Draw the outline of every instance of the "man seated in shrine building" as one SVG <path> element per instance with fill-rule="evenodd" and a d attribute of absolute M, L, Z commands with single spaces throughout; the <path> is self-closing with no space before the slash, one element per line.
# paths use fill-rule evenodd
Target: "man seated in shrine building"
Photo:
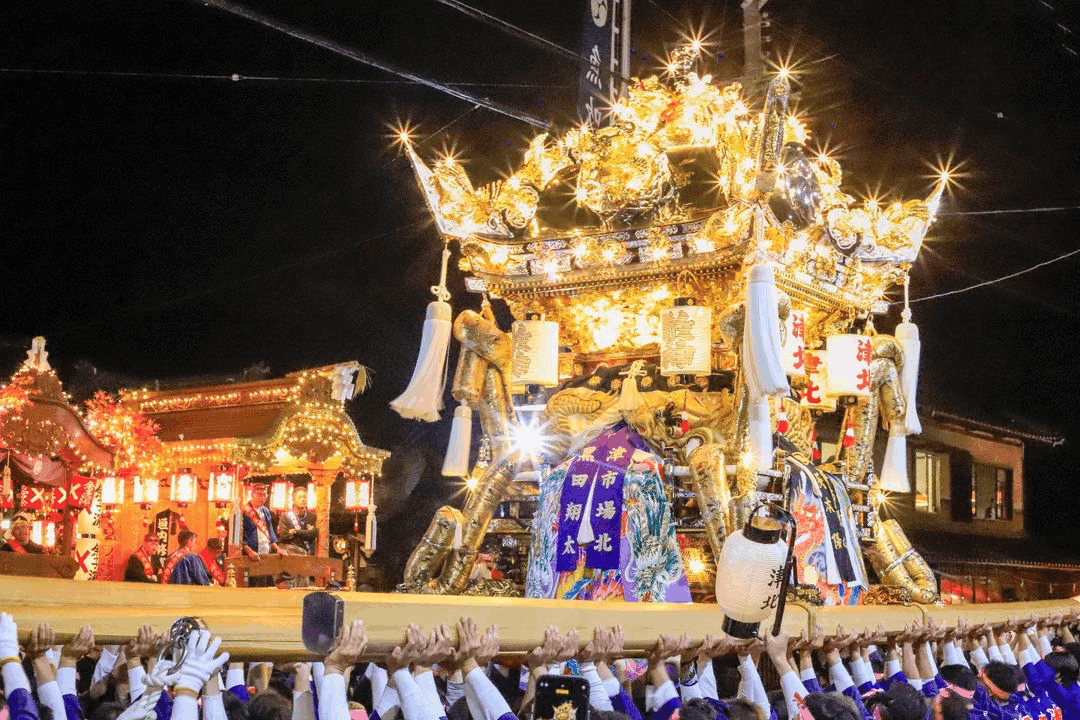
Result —
<path fill-rule="evenodd" d="M 290 555 L 294 554 L 313 555 L 318 534 L 316 515 L 308 507 L 308 489 L 303 486 L 297 486 L 293 491 L 293 500 L 292 509 L 281 512 L 278 519 L 277 534 L 279 544 L 284 545 Z"/>
<path fill-rule="evenodd" d="M 190 530 L 182 530 L 178 536 L 179 548 L 170 555 L 161 574 L 163 584 L 213 585 L 214 583 L 202 559 L 195 549 L 198 537 L 196 533 Z"/>
<path fill-rule="evenodd" d="M 0 547 L 0 551 L 13 552 L 21 554 L 43 554 L 45 549 L 41 546 L 31 541 L 31 526 L 29 521 L 25 517 L 17 516 L 13 523 L 11 530 L 12 535 L 11 539 Z"/>
<path fill-rule="evenodd" d="M 159 544 L 159 536 L 154 532 L 149 532 L 144 535 L 142 544 L 129 558 L 125 571 L 124 580 L 130 582 L 137 582 L 158 583 L 161 567 L 161 560 L 158 554 Z"/>

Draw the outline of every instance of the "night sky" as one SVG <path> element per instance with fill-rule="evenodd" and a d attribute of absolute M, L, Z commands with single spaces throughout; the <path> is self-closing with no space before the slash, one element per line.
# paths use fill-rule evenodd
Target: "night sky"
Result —
<path fill-rule="evenodd" d="M 456 147 L 478 185 L 511 165 L 535 129 L 195 2 L 128 0 L 6 0 L 0 4 L 0 297 L 0 376 L 15 370 L 33 335 L 46 335 L 53 364 L 74 393 L 197 375 L 236 377 L 247 368 L 264 365 L 273 375 L 354 358 L 374 370 L 374 387 L 352 405 L 362 437 L 372 446 L 442 449 L 449 426 L 402 422 L 386 405 L 409 381 L 441 248 L 406 163 L 390 144 L 391 125 L 408 120 L 417 128 L 423 154 Z M 924 198 L 932 183 L 929 164 L 951 157 L 967 174 L 948 200 L 911 276 L 914 299 L 997 278 L 1076 248 L 1080 211 L 963 215 L 948 214 L 1080 205 L 1080 5 L 1075 0 L 909 1 L 771 0 L 768 51 L 796 62 L 798 109 L 809 114 L 815 143 L 840 150 L 848 192 Z M 913 305 L 923 338 L 923 399 L 926 404 L 1003 425 L 1014 423 L 1067 436 L 1066 447 L 1050 452 L 1030 445 L 1029 526 L 1041 533 L 1067 529 L 1079 506 L 1073 468 L 1080 455 L 1080 395 L 1076 381 L 1080 300 L 1074 288 L 1080 255 L 1000 284 Z M 574 119 L 578 67 L 572 62 L 479 23 L 430 0 L 395 2 L 249 0 L 248 7 L 418 73 L 568 126 Z M 704 69 L 720 79 L 739 76 L 743 59 L 739 2 L 637 0 L 634 6 L 633 75 L 650 74 L 685 33 L 700 28 L 711 42 Z M 471 4 L 577 52 L 584 2 L 469 0 Z M 452 268 L 455 310 L 478 306 Z M 876 326 L 889 332 L 899 317 L 897 308 Z"/>

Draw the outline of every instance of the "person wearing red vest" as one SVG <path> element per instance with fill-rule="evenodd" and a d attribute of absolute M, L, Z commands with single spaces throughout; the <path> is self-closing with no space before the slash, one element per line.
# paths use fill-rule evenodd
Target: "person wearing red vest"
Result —
<path fill-rule="evenodd" d="M 207 570 L 210 575 L 218 585 L 223 586 L 226 584 L 226 578 L 222 564 L 223 550 L 223 545 L 221 540 L 217 538 L 212 538 L 207 541 L 207 546 L 198 554 Z"/>
<path fill-rule="evenodd" d="M 182 530 L 178 536 L 179 548 L 170 555 L 161 574 L 161 583 L 166 584 L 212 585 L 213 581 L 195 548 L 197 536 L 192 530 Z"/>
<path fill-rule="evenodd" d="M 135 582 L 158 583 L 161 567 L 161 560 L 158 554 L 159 542 L 158 534 L 149 531 L 144 536 L 142 545 L 130 556 L 125 570 L 124 581 Z"/>
<path fill-rule="evenodd" d="M 11 529 L 12 537 L 8 542 L 0 546 L 0 551 L 13 552 L 21 554 L 44 554 L 44 548 L 30 540 L 31 532 L 31 527 L 29 521 L 19 516 L 14 522 Z"/>

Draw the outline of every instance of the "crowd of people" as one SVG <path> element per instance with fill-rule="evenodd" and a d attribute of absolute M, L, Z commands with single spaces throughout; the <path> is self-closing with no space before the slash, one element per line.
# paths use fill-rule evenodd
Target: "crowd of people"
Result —
<path fill-rule="evenodd" d="M 1080 720 L 1080 644 L 1074 641 L 1074 615 L 1012 620 L 994 625 L 910 625 L 899 635 L 887 636 L 881 628 L 850 632 L 840 628 L 828 638 L 821 630 L 793 639 L 782 633 L 750 641 L 708 636 L 699 641 L 662 636 L 642 660 L 625 651 L 621 627 L 596 628 L 592 640 L 582 645 L 575 630 L 564 634 L 551 626 L 536 649 L 516 659 L 500 656 L 497 628 L 482 630 L 471 618 L 461 618 L 455 635 L 444 625 L 425 635 L 415 624 L 406 628 L 404 643 L 372 662 L 362 621 L 346 625 L 334 649 L 319 663 L 234 663 L 207 630 L 191 634 L 179 669 L 158 656 L 168 641 L 147 625 L 124 646 L 96 646 L 92 628 L 85 627 L 67 643 L 57 646 L 51 626 L 39 625 L 21 647 L 14 618 L 0 613 L 0 659 L 6 702 L 0 720 L 133 720 L 199 720 L 251 720 L 545 720 L 533 714 L 538 680 L 545 675 L 579 675 L 587 683 L 590 720 L 984 720 Z M 767 691 L 758 668 L 766 663 L 777 687 Z"/>

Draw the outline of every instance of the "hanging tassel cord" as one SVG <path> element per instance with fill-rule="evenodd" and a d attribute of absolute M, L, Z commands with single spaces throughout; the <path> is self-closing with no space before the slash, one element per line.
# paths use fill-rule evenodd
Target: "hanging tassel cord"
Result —
<path fill-rule="evenodd" d="M 441 261 L 440 276 L 438 284 L 430 287 L 432 294 L 440 301 L 445 302 L 449 302 L 451 296 L 446 286 L 446 281 L 448 269 L 448 265 L 451 254 L 448 240 L 444 239 L 444 247 L 442 252 Z"/>

